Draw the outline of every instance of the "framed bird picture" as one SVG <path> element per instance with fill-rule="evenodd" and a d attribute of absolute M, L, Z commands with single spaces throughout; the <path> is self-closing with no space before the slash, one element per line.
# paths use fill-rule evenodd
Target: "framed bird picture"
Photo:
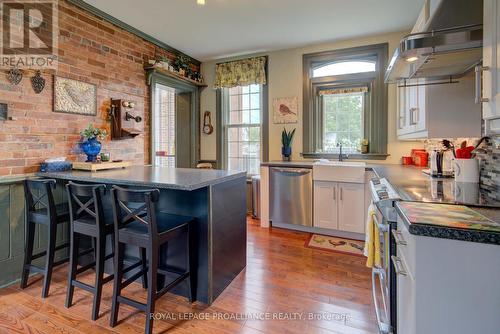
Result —
<path fill-rule="evenodd" d="M 89 83 L 56 76 L 54 76 L 54 111 L 56 112 L 94 116 L 97 114 L 97 90 L 95 85 Z"/>
<path fill-rule="evenodd" d="M 283 98 L 275 98 L 273 102 L 273 123 L 277 124 L 294 123 L 298 122 L 298 97 L 285 97 Z"/>

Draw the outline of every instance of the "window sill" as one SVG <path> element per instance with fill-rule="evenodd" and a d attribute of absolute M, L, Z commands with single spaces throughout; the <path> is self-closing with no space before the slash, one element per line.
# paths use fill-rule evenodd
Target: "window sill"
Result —
<path fill-rule="evenodd" d="M 386 160 L 389 154 L 372 153 L 362 154 L 359 153 L 355 154 L 348 154 L 348 159 L 359 160 Z M 339 154 L 335 153 L 326 153 L 306 152 L 302 152 L 301 155 L 303 158 L 312 159 L 322 159 L 320 158 L 329 159 L 338 159 Z"/>

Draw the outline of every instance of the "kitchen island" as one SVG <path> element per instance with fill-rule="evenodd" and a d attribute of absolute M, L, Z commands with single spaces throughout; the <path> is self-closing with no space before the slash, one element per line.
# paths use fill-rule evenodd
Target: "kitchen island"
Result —
<path fill-rule="evenodd" d="M 246 266 L 246 173 L 217 170 L 208 170 L 143 166 L 133 166 L 125 169 L 109 170 L 96 172 L 76 171 L 37 173 L 37 177 L 56 179 L 60 188 L 68 181 L 82 183 L 98 183 L 105 184 L 109 190 L 114 185 L 130 188 L 158 188 L 160 192 L 160 199 L 156 206 L 158 211 L 194 217 L 195 221 L 192 231 L 192 263 L 193 287 L 195 299 L 206 304 L 211 304 L 229 284 Z M 171 241 L 162 251 L 160 258 L 162 262 L 175 266 L 182 266 L 185 256 L 182 243 L 177 246 L 175 241 Z M 187 296 L 187 289 L 182 284 L 171 292 Z M 111 208 L 109 192 L 106 192 L 104 207 Z M 136 249 L 127 250 L 127 256 L 135 257 L 137 253 Z"/>

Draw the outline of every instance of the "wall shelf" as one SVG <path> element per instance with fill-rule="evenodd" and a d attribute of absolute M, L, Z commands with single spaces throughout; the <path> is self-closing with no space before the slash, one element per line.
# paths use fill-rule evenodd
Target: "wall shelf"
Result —
<path fill-rule="evenodd" d="M 147 72 L 148 84 L 150 84 L 150 79 L 152 74 L 156 73 L 173 78 L 174 78 L 188 84 L 196 86 L 200 88 L 204 88 L 208 87 L 205 83 L 196 81 L 186 77 L 180 75 L 180 74 L 170 71 L 158 67 L 152 66 L 147 66 L 143 69 Z"/>

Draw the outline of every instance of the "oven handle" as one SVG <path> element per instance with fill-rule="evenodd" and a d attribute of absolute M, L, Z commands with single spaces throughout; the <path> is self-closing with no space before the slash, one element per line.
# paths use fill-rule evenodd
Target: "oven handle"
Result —
<path fill-rule="evenodd" d="M 381 321 L 380 313 L 379 304 L 376 291 L 376 276 L 379 276 L 379 278 L 381 289 L 383 289 L 382 284 L 383 269 L 376 268 L 372 268 L 372 295 L 374 303 L 375 309 L 376 318 L 378 327 L 379 327 L 380 334 L 389 334 L 393 331 L 391 331 L 391 326 L 388 324 Z"/>
<path fill-rule="evenodd" d="M 395 240 L 396 245 L 405 246 L 407 245 L 407 241 L 404 238 L 401 232 L 402 231 L 400 231 L 393 229 L 391 232 Z"/>
<path fill-rule="evenodd" d="M 389 231 L 389 225 L 385 224 L 382 224 L 379 222 L 377 217 L 376 214 L 372 216 L 374 221 L 378 228 L 379 232 L 385 233 Z"/>

